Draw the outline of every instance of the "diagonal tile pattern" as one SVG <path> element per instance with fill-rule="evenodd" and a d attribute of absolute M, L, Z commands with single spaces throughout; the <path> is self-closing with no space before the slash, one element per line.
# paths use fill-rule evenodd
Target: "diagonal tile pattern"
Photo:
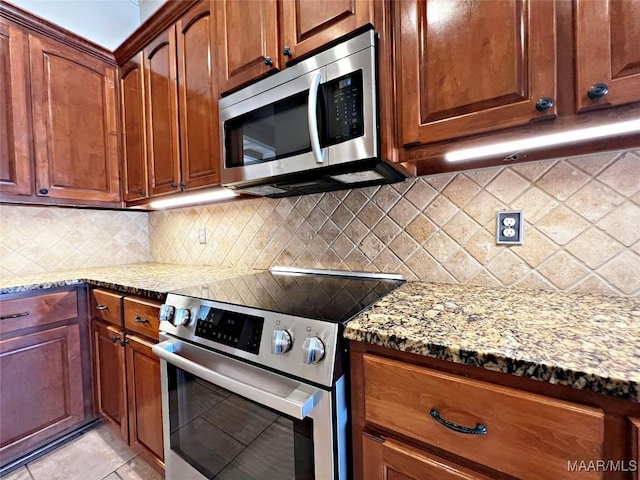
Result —
<path fill-rule="evenodd" d="M 150 213 L 150 248 L 153 261 L 160 262 L 265 268 L 277 263 L 305 267 L 400 272 L 412 279 L 496 286 L 584 291 L 620 295 L 639 295 L 640 287 L 635 279 L 640 278 L 640 151 L 624 151 L 411 179 L 401 184 L 282 199 L 258 199 L 220 205 Z M 525 242 L 523 246 L 504 247 L 495 245 L 495 213 L 501 209 L 520 209 L 525 213 Z M 210 239 L 206 246 L 197 244 L 197 229 L 207 227 Z"/>
<path fill-rule="evenodd" d="M 26 274 L 66 270 L 81 267 L 95 267 L 150 261 L 148 214 L 144 212 L 124 211 L 107 211 L 67 208 L 4 205 L 0 207 L 0 275 Z"/>

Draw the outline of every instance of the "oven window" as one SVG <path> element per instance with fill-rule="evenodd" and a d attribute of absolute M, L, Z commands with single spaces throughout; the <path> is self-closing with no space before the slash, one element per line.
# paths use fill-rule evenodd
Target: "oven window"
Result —
<path fill-rule="evenodd" d="M 313 447 L 313 425 L 311 419 L 299 420 L 284 416 L 214 385 L 174 366 L 169 364 L 170 445 L 172 450 L 208 479 L 241 480 L 305 480 L 314 478 Z"/>

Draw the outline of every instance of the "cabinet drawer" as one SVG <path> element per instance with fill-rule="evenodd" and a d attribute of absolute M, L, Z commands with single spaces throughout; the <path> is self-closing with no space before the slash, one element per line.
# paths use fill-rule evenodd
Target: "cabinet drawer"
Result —
<path fill-rule="evenodd" d="M 78 318 L 77 292 L 75 290 L 14 299 L 0 302 L 0 333 L 5 334 L 18 330 Z"/>
<path fill-rule="evenodd" d="M 99 289 L 94 289 L 91 293 L 91 312 L 92 318 L 101 320 L 118 326 L 122 326 L 121 309 L 122 295 L 108 291 Z"/>
<path fill-rule="evenodd" d="M 151 300 L 138 297 L 125 297 L 124 302 L 124 324 L 126 329 L 133 331 L 150 338 L 159 339 L 159 312 L 161 303 Z"/>
<path fill-rule="evenodd" d="M 604 414 L 601 410 L 440 372 L 396 361 L 364 354 L 365 411 L 366 420 L 430 445 L 522 479 L 565 478 L 568 474 L 568 462 L 603 458 Z M 456 432 L 438 422 L 430 413 L 434 409 L 438 411 L 441 419 L 458 425 L 472 428 L 480 424 L 486 426 L 486 434 L 468 434 Z M 602 479 L 602 472 L 583 472 L 581 478 Z"/>

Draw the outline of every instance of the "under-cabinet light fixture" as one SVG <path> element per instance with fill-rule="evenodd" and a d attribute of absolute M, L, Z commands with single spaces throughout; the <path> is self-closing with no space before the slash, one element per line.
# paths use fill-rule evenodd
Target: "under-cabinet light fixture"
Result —
<path fill-rule="evenodd" d="M 149 204 L 151 208 L 157 209 L 161 209 L 187 205 L 208 202 L 218 201 L 230 199 L 236 197 L 237 194 L 225 188 L 217 190 L 201 193 L 197 193 L 178 196 L 171 198 L 154 201 Z"/>
<path fill-rule="evenodd" d="M 492 144 L 485 146 L 450 151 L 445 156 L 445 161 L 454 162 L 504 154 L 513 154 L 518 152 L 580 141 L 636 132 L 640 132 L 640 120 L 630 120 L 601 126 L 584 128 L 558 133 L 537 136 L 525 139 Z"/>

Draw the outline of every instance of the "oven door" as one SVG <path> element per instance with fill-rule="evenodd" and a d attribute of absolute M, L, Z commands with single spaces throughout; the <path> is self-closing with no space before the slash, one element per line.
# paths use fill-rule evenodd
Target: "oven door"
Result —
<path fill-rule="evenodd" d="M 161 342 L 152 349 L 161 359 L 164 442 L 166 480 L 202 479 L 259 480 L 267 479 L 316 480 L 346 478 L 346 458 L 344 440 L 346 425 L 346 410 L 340 414 L 330 392 L 310 386 L 197 346 L 161 334 Z"/>

